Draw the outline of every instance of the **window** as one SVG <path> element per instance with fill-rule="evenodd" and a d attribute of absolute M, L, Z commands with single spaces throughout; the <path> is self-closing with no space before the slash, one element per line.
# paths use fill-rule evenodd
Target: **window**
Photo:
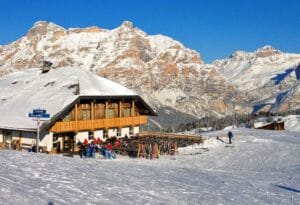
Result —
<path fill-rule="evenodd" d="M 91 114 L 90 110 L 82 110 L 82 120 L 90 120 L 91 118 Z"/>
<path fill-rule="evenodd" d="M 103 130 L 103 136 L 104 140 L 106 138 L 108 138 L 108 131 L 107 130 Z"/>
<path fill-rule="evenodd" d="M 117 136 L 121 136 L 121 128 L 117 128 Z"/>
<path fill-rule="evenodd" d="M 79 116 L 80 118 L 80 120 L 90 120 L 91 118 L 91 108 L 90 104 L 80 104 L 80 108 L 81 112 L 80 111 L 81 115 Z"/>
<path fill-rule="evenodd" d="M 129 103 L 123 103 L 123 116 L 126 117 L 130 117 L 131 115 L 131 104 Z"/>
<path fill-rule="evenodd" d="M 131 137 L 134 133 L 134 131 L 133 127 L 129 127 L 129 134 Z"/>
<path fill-rule="evenodd" d="M 114 109 L 108 109 L 107 114 L 107 118 L 114 118 Z"/>
<path fill-rule="evenodd" d="M 130 117 L 131 115 L 131 108 L 124 108 L 123 111 L 123 116 L 126 117 Z"/>
<path fill-rule="evenodd" d="M 94 138 L 93 135 L 94 137 L 93 132 L 89 131 L 88 134 L 88 139 L 91 140 Z"/>
<path fill-rule="evenodd" d="M 71 113 L 70 113 L 64 117 L 63 120 L 64 121 L 71 121 Z"/>
<path fill-rule="evenodd" d="M 53 137 L 52 145 L 54 150 L 56 150 L 58 153 L 60 150 L 60 146 L 59 135 L 58 134 L 54 134 Z"/>
<path fill-rule="evenodd" d="M 111 118 L 118 117 L 118 103 L 109 103 L 108 106 L 107 118 Z"/>
<path fill-rule="evenodd" d="M 94 107 L 95 107 L 94 112 L 95 119 L 101 119 L 105 118 L 105 104 L 101 103 L 96 103 Z"/>

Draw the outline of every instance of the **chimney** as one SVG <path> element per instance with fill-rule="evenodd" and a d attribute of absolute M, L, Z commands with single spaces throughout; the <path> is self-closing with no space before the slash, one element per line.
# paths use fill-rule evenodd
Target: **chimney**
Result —
<path fill-rule="evenodd" d="M 46 73 L 50 70 L 52 66 L 52 62 L 48 61 L 43 61 L 42 72 L 42 73 Z"/>

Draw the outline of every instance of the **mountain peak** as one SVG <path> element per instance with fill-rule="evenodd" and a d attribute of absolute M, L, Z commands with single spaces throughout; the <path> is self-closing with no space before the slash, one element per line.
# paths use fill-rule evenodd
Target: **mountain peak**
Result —
<path fill-rule="evenodd" d="M 240 50 L 238 50 L 234 52 L 228 57 L 231 58 L 232 58 L 240 56 L 244 56 L 248 54 L 246 51 Z"/>
<path fill-rule="evenodd" d="M 133 23 L 130 21 L 123 21 L 123 24 L 122 22 L 121 27 L 129 28 L 129 29 L 133 28 Z"/>
<path fill-rule="evenodd" d="M 277 49 L 276 49 L 270 45 L 266 45 L 256 50 L 255 53 L 260 57 L 267 57 L 271 56 L 275 54 L 281 53 L 281 51 Z"/>
<path fill-rule="evenodd" d="M 52 22 L 45 21 L 39 20 L 41 21 L 36 21 L 33 26 L 34 27 L 42 26 L 46 26 Z"/>
<path fill-rule="evenodd" d="M 44 35 L 49 31 L 65 30 L 64 28 L 51 22 L 45 21 L 38 21 L 36 22 L 35 22 L 32 28 L 28 31 L 27 35 L 28 37 L 36 35 Z"/>
<path fill-rule="evenodd" d="M 48 28 L 46 27 L 53 28 L 58 28 L 62 29 L 64 28 L 54 23 L 46 21 L 36 21 L 33 26 L 30 30 L 33 29 L 40 27 L 41 28 Z"/>

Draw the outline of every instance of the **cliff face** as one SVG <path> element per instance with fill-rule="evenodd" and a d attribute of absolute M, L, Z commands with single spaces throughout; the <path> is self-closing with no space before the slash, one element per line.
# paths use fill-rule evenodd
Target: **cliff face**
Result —
<path fill-rule="evenodd" d="M 25 36 L 10 44 L 0 47 L 0 76 L 15 71 L 33 67 L 42 67 L 44 61 L 50 61 L 53 68 L 69 66 L 75 66 L 90 70 L 100 75 L 117 82 L 140 93 L 144 99 L 158 111 L 160 118 L 155 119 L 157 125 L 168 126 L 205 116 L 213 115 L 221 117 L 235 112 L 248 113 L 252 111 L 253 106 L 259 105 L 277 97 L 282 92 L 292 93 L 297 91 L 295 86 L 299 79 L 295 78 L 290 70 L 285 77 L 277 83 L 277 75 L 281 78 L 281 73 L 289 68 L 293 69 L 300 62 L 298 54 L 286 54 L 267 46 L 252 53 L 242 52 L 237 52 L 227 59 L 219 60 L 211 64 L 205 64 L 202 60 L 200 54 L 195 51 L 185 47 L 179 42 L 163 35 L 148 35 L 130 22 L 126 21 L 120 26 L 111 30 L 95 27 L 66 29 L 52 23 L 39 21 L 35 23 Z M 277 109 L 273 104 L 263 109 Z M 279 109 L 291 109 L 290 105 L 285 105 Z M 281 99 L 280 103 L 284 101 L 287 97 Z M 260 80 L 262 75 L 264 80 Z"/>

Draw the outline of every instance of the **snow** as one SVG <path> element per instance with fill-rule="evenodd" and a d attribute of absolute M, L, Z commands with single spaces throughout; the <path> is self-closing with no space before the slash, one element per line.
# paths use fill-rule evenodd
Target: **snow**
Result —
<path fill-rule="evenodd" d="M 297 96 L 297 87 L 299 87 L 299 82 L 297 76 L 297 68 L 300 62 L 300 55 L 296 54 L 284 53 L 268 45 L 253 52 L 240 51 L 236 52 L 226 59 L 218 60 L 213 63 L 217 68 L 218 72 L 229 82 L 237 87 L 241 94 L 246 94 L 251 102 L 252 100 L 254 112 L 262 111 L 277 112 L 281 112 L 287 110 L 297 109 L 299 105 L 295 100 L 295 96 Z M 288 108 L 285 107 L 289 104 Z"/>
<path fill-rule="evenodd" d="M 265 85 L 271 81 L 277 85 L 288 76 L 294 74 L 292 71 L 296 71 L 295 67 L 299 64 L 300 60 L 300 54 L 287 54 L 273 48 L 267 45 L 253 52 L 238 51 L 231 55 L 230 58 L 215 61 L 214 63 L 217 67 L 221 74 L 223 74 L 225 78 L 234 84 L 239 86 L 239 90 L 248 91 L 253 90 Z M 260 57 L 259 55 L 266 52 L 272 52 L 273 54 L 268 57 Z"/>
<path fill-rule="evenodd" d="M 153 50 L 157 50 L 158 52 L 159 53 L 169 49 L 175 46 L 178 46 L 183 47 L 183 45 L 177 41 L 174 40 L 169 37 L 162 35 L 152 35 L 148 36 L 150 43 L 151 41 L 151 46 Z"/>
<path fill-rule="evenodd" d="M 234 137 L 234 147 L 226 147 L 227 137 L 227 130 L 205 133 L 206 142 L 202 145 L 195 145 L 179 150 L 179 156 L 164 156 L 158 160 L 131 159 L 126 157 L 120 157 L 116 160 L 84 159 L 63 157 L 59 155 L 48 155 L 4 150 L 0 151 L 0 201 L 6 204 L 45 204 L 50 201 L 56 204 L 300 204 L 300 137 L 299 132 L 255 130 L 251 129 L 233 129 Z M 215 139 L 218 135 L 220 140 Z"/>
<path fill-rule="evenodd" d="M 291 131 L 300 132 L 300 115 L 291 115 L 284 117 L 283 120 L 285 123 L 285 129 Z"/>
<path fill-rule="evenodd" d="M 80 96 L 133 96 L 137 94 L 121 85 L 96 75 L 84 69 L 69 67 L 63 67 L 65 68 L 53 69 L 48 72 L 49 73 L 42 74 L 40 69 L 36 68 L 13 73 L 0 78 L 0 127 L 4 128 L 23 129 L 35 129 L 36 123 L 31 119 L 27 117 L 27 114 L 38 108 L 45 109 L 49 112 L 50 116 L 53 116 L 71 103 Z M 79 83 L 80 92 L 79 95 L 75 94 L 75 86 Z"/>

